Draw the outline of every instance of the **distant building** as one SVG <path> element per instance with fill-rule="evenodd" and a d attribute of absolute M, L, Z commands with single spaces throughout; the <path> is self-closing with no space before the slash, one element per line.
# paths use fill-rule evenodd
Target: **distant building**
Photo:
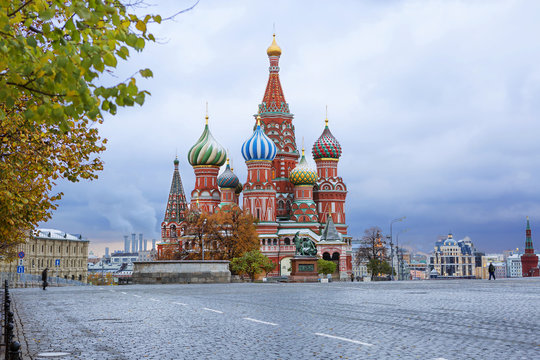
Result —
<path fill-rule="evenodd" d="M 514 255 L 509 255 L 506 260 L 507 270 L 507 276 L 511 278 L 521 278 L 522 276 L 522 270 L 521 255 L 519 254 L 512 254 Z"/>
<path fill-rule="evenodd" d="M 529 221 L 529 217 L 527 217 L 526 238 L 526 242 L 525 253 L 521 256 L 522 268 L 522 273 L 523 277 L 539 277 L 540 273 L 538 265 L 538 256 L 534 253 L 534 249 L 532 239 L 530 225 Z"/>
<path fill-rule="evenodd" d="M 53 277 L 60 277 L 66 279 L 86 282 L 87 278 L 88 247 L 89 243 L 88 239 L 83 239 L 81 235 L 72 235 L 59 230 L 51 229 L 39 229 L 31 235 L 25 243 L 17 246 L 17 252 L 24 252 L 24 258 L 18 258 L 10 262 L 4 262 L 0 263 L 0 272 L 15 273 L 22 271 L 20 266 L 24 267 L 24 274 L 40 275 L 45 268 L 49 268 L 48 276 Z"/>
<path fill-rule="evenodd" d="M 449 234 L 445 240 L 440 239 L 436 242 L 434 251 L 430 259 L 430 269 L 436 270 L 438 277 L 465 278 L 475 278 L 475 256 L 473 255 L 475 251 L 473 244 L 468 238 L 457 241 L 453 239 L 453 235 Z"/>

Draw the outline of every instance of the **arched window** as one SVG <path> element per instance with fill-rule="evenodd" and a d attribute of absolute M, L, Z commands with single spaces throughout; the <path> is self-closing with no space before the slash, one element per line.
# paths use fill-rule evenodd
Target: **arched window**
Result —
<path fill-rule="evenodd" d="M 327 261 L 331 260 L 331 257 L 329 253 L 328 252 L 324 252 L 326 253 L 323 253 L 323 260 L 327 260 Z"/>
<path fill-rule="evenodd" d="M 332 255 L 332 260 L 339 260 L 340 256 L 341 255 L 337 252 L 334 252 Z"/>
<path fill-rule="evenodd" d="M 290 239 L 289 238 L 285 238 L 284 243 L 286 245 L 290 245 Z"/>
<path fill-rule="evenodd" d="M 273 241 L 273 245 L 277 245 L 277 239 L 274 239 Z"/>
<path fill-rule="evenodd" d="M 261 240 L 263 247 L 265 244 L 265 239 L 263 239 Z"/>

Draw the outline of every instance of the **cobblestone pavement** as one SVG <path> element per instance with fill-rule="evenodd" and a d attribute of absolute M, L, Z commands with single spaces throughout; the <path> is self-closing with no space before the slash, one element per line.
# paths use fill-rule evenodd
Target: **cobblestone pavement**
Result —
<path fill-rule="evenodd" d="M 70 287 L 42 289 L 12 289 L 19 338 L 23 343 L 25 359 L 47 359 L 44 353 L 65 352 L 70 354 L 58 359 L 343 359 L 540 359 L 540 279 L 509 279 L 492 281 L 479 280 L 431 281 L 377 283 L 283 284 L 141 285 L 106 287 Z"/>

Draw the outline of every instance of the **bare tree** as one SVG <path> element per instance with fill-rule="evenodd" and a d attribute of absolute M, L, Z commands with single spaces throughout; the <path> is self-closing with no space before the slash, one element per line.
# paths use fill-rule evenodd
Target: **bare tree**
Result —
<path fill-rule="evenodd" d="M 384 235 L 379 227 L 371 227 L 366 229 L 360 241 L 360 246 L 357 251 L 356 256 L 356 265 L 359 265 L 366 262 L 371 275 L 372 280 L 377 273 L 386 273 L 387 264 L 386 261 L 386 244 L 384 240 Z"/>

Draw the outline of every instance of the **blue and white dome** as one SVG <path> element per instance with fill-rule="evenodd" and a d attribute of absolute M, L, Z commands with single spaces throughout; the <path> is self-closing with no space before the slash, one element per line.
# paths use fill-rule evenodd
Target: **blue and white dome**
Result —
<path fill-rule="evenodd" d="M 260 125 L 260 118 L 259 116 L 257 127 L 252 136 L 246 141 L 244 143 L 242 147 L 242 155 L 246 161 L 257 160 L 265 160 L 272 161 L 275 157 L 277 152 L 277 148 L 273 141 L 265 134 Z"/>

